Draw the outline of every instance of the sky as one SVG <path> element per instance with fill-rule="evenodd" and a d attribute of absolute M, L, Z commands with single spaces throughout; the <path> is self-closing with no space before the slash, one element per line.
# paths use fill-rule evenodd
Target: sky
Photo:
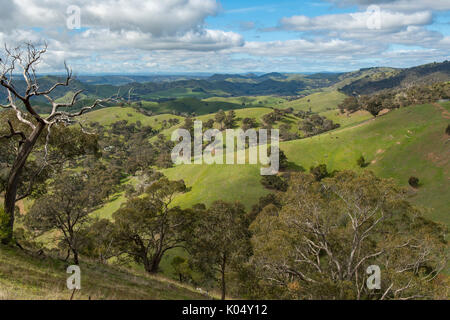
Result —
<path fill-rule="evenodd" d="M 101 73 L 132 74 L 285 72 L 293 73 L 349 71 L 372 66 L 406 67 L 450 59 L 450 0 L 220 0 L 0 0 L 0 42 L 11 48 L 25 42 L 32 42 L 38 45 L 48 43 L 48 51 L 38 69 L 40 73 L 62 72 L 65 60 L 77 74 L 97 74 Z"/>

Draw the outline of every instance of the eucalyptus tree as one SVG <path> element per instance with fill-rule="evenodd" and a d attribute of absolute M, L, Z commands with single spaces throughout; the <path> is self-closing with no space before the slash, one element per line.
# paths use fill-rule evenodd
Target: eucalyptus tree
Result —
<path fill-rule="evenodd" d="M 8 170 L 5 186 L 4 205 L 4 213 L 1 220 L 0 231 L 0 241 L 5 244 L 10 243 L 13 237 L 14 217 L 15 204 L 19 199 L 17 194 L 23 172 L 30 155 L 41 137 L 45 135 L 43 166 L 47 163 L 48 145 L 53 128 L 59 125 L 67 125 L 73 123 L 76 118 L 111 99 L 101 100 L 97 98 L 91 105 L 82 107 L 79 111 L 71 112 L 72 107 L 74 107 L 83 91 L 78 89 L 68 103 L 58 103 L 55 94 L 59 88 L 69 86 L 73 79 L 72 70 L 65 64 L 66 74 L 63 81 L 57 82 L 47 88 L 41 88 L 39 78 L 36 73 L 38 65 L 43 62 L 43 57 L 47 51 L 47 44 L 40 48 L 30 43 L 26 43 L 13 49 L 5 48 L 5 52 L 0 62 L 0 85 L 6 93 L 7 99 L 6 104 L 0 104 L 1 108 L 13 111 L 19 125 L 15 125 L 12 121 L 8 122 L 9 132 L 0 137 L 2 139 L 15 140 L 17 151 Z M 34 99 L 41 97 L 45 99 L 51 107 L 50 114 L 46 115 L 39 114 L 33 104 Z M 22 90 L 17 84 L 17 74 L 21 75 L 25 84 Z"/>

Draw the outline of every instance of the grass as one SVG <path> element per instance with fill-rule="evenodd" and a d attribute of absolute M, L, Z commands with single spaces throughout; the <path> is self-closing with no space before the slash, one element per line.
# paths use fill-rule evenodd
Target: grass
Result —
<path fill-rule="evenodd" d="M 339 104 L 345 99 L 345 95 L 337 91 L 328 91 L 322 92 L 314 93 L 303 98 L 284 103 L 279 108 L 286 108 L 291 107 L 295 110 L 299 110 L 308 111 L 311 107 L 311 111 L 318 113 L 330 110 L 336 109 L 338 104 Z"/>
<path fill-rule="evenodd" d="M 241 97 L 211 97 L 202 101 L 225 102 L 238 104 L 244 107 L 278 107 L 283 104 L 287 102 L 287 100 L 281 97 L 273 96 L 245 96 Z"/>
<path fill-rule="evenodd" d="M 185 209 L 197 203 L 203 203 L 208 205 L 217 200 L 230 201 L 228 202 L 241 201 L 248 209 L 257 202 L 260 197 L 268 193 L 262 186 L 260 182 L 259 167 L 256 165 L 184 165 L 173 168 L 164 170 L 163 173 L 173 180 L 183 179 L 188 187 L 192 188 L 189 192 L 179 196 L 175 200 L 174 205 L 179 205 Z"/>
<path fill-rule="evenodd" d="M 343 114 L 338 110 L 334 109 L 334 110 L 325 111 L 320 113 L 320 115 L 325 117 L 331 120 L 336 123 L 339 123 L 341 129 L 366 121 L 373 118 L 373 117 L 369 112 L 365 111 L 358 111 L 354 113 L 350 114 Z"/>
<path fill-rule="evenodd" d="M 89 299 L 98 300 L 127 299 L 164 300 L 207 299 L 207 297 L 200 294 L 190 287 L 181 285 L 171 280 L 166 279 L 160 276 L 152 276 L 140 271 L 109 266 L 83 260 L 80 264 L 81 272 L 81 290 L 75 293 L 74 300 L 85 300 Z M 66 281 L 69 275 L 66 271 L 68 263 L 48 257 L 35 257 L 21 251 L 0 245 L 0 299 L 37 300 L 69 300 L 72 293 L 66 286 Z"/>
<path fill-rule="evenodd" d="M 373 121 L 369 121 L 364 124 L 346 128 L 307 139 L 282 143 L 281 147 L 285 152 L 289 160 L 308 168 L 312 165 L 323 163 L 327 164 L 330 170 L 340 170 L 345 169 L 362 170 L 356 164 L 356 159 L 362 155 L 371 163 L 365 170 L 372 170 L 382 177 L 395 179 L 399 185 L 407 186 L 409 177 L 414 174 L 421 180 L 422 184 L 418 190 L 411 190 L 413 194 L 411 201 L 419 205 L 433 209 L 431 217 L 450 226 L 450 217 L 448 209 L 450 205 L 449 168 L 450 149 L 444 131 L 448 121 L 441 116 L 441 112 L 433 105 L 421 105 L 395 110 Z M 446 103 L 445 108 L 450 109 L 450 104 Z"/>
<path fill-rule="evenodd" d="M 432 105 L 422 105 L 395 110 L 371 121 L 366 114 L 356 114 L 354 119 L 344 124 L 342 128 L 311 138 L 282 142 L 280 146 L 287 156 L 289 161 L 305 168 L 322 163 L 326 163 L 330 170 L 372 170 L 381 177 L 392 178 L 401 186 L 407 186 L 409 177 L 415 174 L 423 183 L 417 190 L 411 189 L 411 202 L 431 209 L 430 217 L 450 226 L 450 218 L 448 208 L 450 207 L 449 168 L 450 148 L 447 142 L 448 138 L 444 132 L 448 121 L 442 117 L 441 111 Z M 209 204 L 215 200 L 242 201 L 248 208 L 257 201 L 259 197 L 267 192 L 259 182 L 261 178 L 257 166 L 245 165 L 183 165 L 163 171 L 170 179 L 184 179 L 192 191 L 176 199 L 177 204 L 186 207 L 198 202 Z M 366 169 L 360 169 L 355 162 L 362 154 L 370 164 Z M 449 110 L 449 102 L 443 106 Z"/>
<path fill-rule="evenodd" d="M 182 122 L 183 118 L 175 115 L 167 114 L 156 115 L 151 117 L 145 115 L 137 111 L 133 108 L 129 107 L 111 107 L 93 111 L 86 114 L 81 119 L 88 122 L 97 122 L 104 126 L 108 126 L 116 122 L 125 120 L 129 123 L 135 123 L 139 120 L 143 126 L 150 126 L 156 129 L 162 128 L 162 123 L 164 120 L 168 121 L 169 119 L 176 118 Z"/>

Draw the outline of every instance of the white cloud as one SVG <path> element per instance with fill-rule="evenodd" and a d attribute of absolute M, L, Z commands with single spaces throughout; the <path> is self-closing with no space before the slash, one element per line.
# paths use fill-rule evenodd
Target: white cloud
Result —
<path fill-rule="evenodd" d="M 432 22 L 432 13 L 429 11 L 417 12 L 409 14 L 381 10 L 379 17 L 380 24 L 379 29 L 374 28 L 370 28 L 370 22 L 375 18 L 373 13 L 369 11 L 345 14 L 325 15 L 311 18 L 306 16 L 296 16 L 283 18 L 280 22 L 280 27 L 284 29 L 298 31 L 365 31 L 369 31 L 383 33 L 387 32 L 398 31 L 408 26 L 415 25 L 426 25 Z"/>
<path fill-rule="evenodd" d="M 377 5 L 384 9 L 390 10 L 407 12 L 424 10 L 443 11 L 450 10 L 450 1 L 446 0 L 327 0 L 330 2 L 334 3 L 339 6 L 357 5 L 364 8 L 370 5 Z"/>
<path fill-rule="evenodd" d="M 82 27 L 106 27 L 112 30 L 133 30 L 150 33 L 154 36 L 163 36 L 172 35 L 201 27 L 206 17 L 215 15 L 219 9 L 219 4 L 214 0 L 148 0 L 144 1 L 136 0 L 99 0 L 95 1 L 85 0 L 48 0 L 44 1 L 32 0 L 0 0 L 0 5 L 3 13 L 0 18 L 6 18 L 7 23 L 2 23 L 2 28 L 15 29 L 13 28 L 36 27 L 42 28 L 53 27 L 62 28 L 66 26 L 67 10 L 69 6 L 78 6 L 81 10 L 81 18 Z M 7 10 L 3 10 L 6 6 Z"/>
<path fill-rule="evenodd" d="M 12 45 L 26 41 L 41 43 L 45 40 L 49 43 L 49 51 L 41 68 L 42 72 L 61 71 L 64 59 L 79 73 L 109 72 L 202 71 L 219 72 L 272 71 L 313 71 L 353 69 L 377 64 L 396 65 L 408 64 L 413 65 L 447 56 L 450 45 L 449 37 L 426 27 L 433 22 L 433 13 L 437 10 L 450 10 L 450 1 L 426 0 L 374 0 L 346 0 L 345 5 L 358 5 L 361 11 L 349 14 L 332 14 L 315 17 L 299 16 L 287 17 L 281 20 L 277 30 L 299 32 L 298 39 L 278 41 L 245 41 L 241 35 L 235 32 L 213 29 L 207 26 L 206 19 L 219 13 L 228 14 L 221 10 L 219 0 L 39 0 L 0 0 L 0 42 Z M 75 4 L 81 8 L 81 31 L 66 30 L 67 7 Z M 366 24 L 371 15 L 364 11 L 368 4 L 378 3 L 382 9 L 380 29 L 369 29 Z M 244 21 L 239 25 L 241 30 L 257 29 L 253 21 Z M 252 8 L 236 9 L 235 13 L 270 9 L 265 6 Z M 392 44 L 398 44 L 397 50 L 392 50 Z"/>

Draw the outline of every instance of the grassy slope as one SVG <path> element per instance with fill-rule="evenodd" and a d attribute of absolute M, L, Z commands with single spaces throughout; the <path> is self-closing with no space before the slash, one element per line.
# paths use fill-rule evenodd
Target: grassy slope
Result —
<path fill-rule="evenodd" d="M 98 122 L 102 125 L 107 126 L 113 123 L 118 121 L 125 120 L 131 123 L 135 123 L 140 120 L 143 126 L 150 126 L 156 129 L 160 128 L 162 124 L 162 121 L 171 119 L 172 118 L 178 118 L 181 122 L 183 118 L 175 115 L 167 114 L 158 115 L 149 117 L 141 113 L 130 107 L 111 107 L 93 111 L 88 113 L 84 115 L 82 119 L 89 122 Z"/>
<path fill-rule="evenodd" d="M 245 96 L 243 97 L 213 97 L 203 100 L 206 101 L 225 102 L 238 104 L 240 105 L 245 104 L 246 107 L 259 107 L 263 106 L 268 107 L 277 107 L 277 106 L 287 102 L 284 98 L 272 96 Z"/>
<path fill-rule="evenodd" d="M 272 112 L 272 109 L 268 108 L 249 108 L 247 109 L 240 109 L 234 110 L 236 114 L 236 126 L 241 126 L 242 122 L 242 119 L 247 117 L 254 118 L 261 124 L 262 122 L 262 117 L 266 114 Z M 182 120 L 179 125 L 171 127 L 160 132 L 166 137 L 170 137 L 172 132 L 182 126 L 184 121 Z M 215 113 L 196 117 L 194 119 L 204 122 L 208 121 L 210 119 L 214 119 Z M 218 124 L 213 125 L 217 128 L 219 128 Z M 157 138 L 154 136 L 153 140 Z"/>
<path fill-rule="evenodd" d="M 189 287 L 183 287 L 172 281 L 160 277 L 150 276 L 142 272 L 131 270 L 126 271 L 108 266 L 81 261 L 81 290 L 75 294 L 74 300 L 99 299 L 174 299 L 178 300 L 189 299 L 207 299 Z M 66 271 L 68 264 L 61 261 L 49 258 L 35 258 L 18 250 L 0 246 L 0 299 L 70 299 L 71 293 L 66 286 L 66 280 L 69 275 Z"/>
<path fill-rule="evenodd" d="M 401 185 L 407 186 L 408 178 L 412 175 L 419 177 L 422 183 L 412 201 L 425 207 L 433 208 L 432 217 L 440 221 L 450 224 L 449 209 L 450 205 L 449 170 L 450 145 L 445 143 L 448 138 L 444 133 L 448 121 L 442 117 L 441 112 L 434 105 L 423 105 L 396 110 L 380 118 L 362 125 L 344 129 L 303 140 L 286 142 L 282 144 L 282 148 L 290 160 L 302 165 L 306 168 L 314 164 L 325 163 L 329 166 L 331 170 L 348 168 L 357 170 L 356 159 L 362 154 L 371 164 L 365 170 L 369 169 L 383 177 L 392 177 Z M 446 103 L 445 107 L 450 110 L 450 104 Z"/>
<path fill-rule="evenodd" d="M 255 165 L 184 165 L 162 171 L 171 179 L 184 179 L 187 185 L 193 188 L 189 192 L 178 197 L 175 201 L 175 205 L 179 205 L 183 207 L 189 207 L 197 203 L 211 204 L 214 200 L 235 201 L 240 201 L 249 208 L 262 196 L 268 192 L 261 187 L 260 181 L 259 168 Z"/>
<path fill-rule="evenodd" d="M 409 177 L 414 174 L 422 180 L 422 185 L 411 199 L 415 204 L 434 209 L 431 215 L 434 219 L 450 224 L 450 217 L 448 209 L 450 205 L 449 171 L 450 145 L 444 143 L 448 138 L 443 134 L 449 120 L 442 118 L 441 111 L 432 105 L 410 107 L 394 111 L 373 121 L 368 121 L 310 138 L 281 143 L 281 149 L 284 150 L 290 161 L 307 168 L 314 164 L 326 163 L 331 170 L 338 169 L 372 170 L 383 177 L 392 177 L 401 185 L 406 186 Z M 209 203 L 217 199 L 232 200 L 242 200 L 248 207 L 255 202 L 259 196 L 266 192 L 259 183 L 260 178 L 258 169 L 253 166 L 219 166 L 183 165 L 164 171 L 171 179 L 185 179 L 188 186 L 192 186 L 191 192 L 178 198 L 176 203 L 187 206 L 199 201 Z M 365 169 L 357 168 L 356 159 L 362 155 L 372 163 Z M 445 108 L 450 109 L 450 104 L 446 103 Z"/>
<path fill-rule="evenodd" d="M 345 95 L 337 91 L 329 91 L 323 92 L 314 93 L 303 98 L 284 103 L 279 108 L 284 108 L 291 107 L 295 110 L 302 110 L 307 111 L 310 107 L 312 111 L 318 113 L 334 109 L 336 109 L 337 105 L 345 99 Z"/>

